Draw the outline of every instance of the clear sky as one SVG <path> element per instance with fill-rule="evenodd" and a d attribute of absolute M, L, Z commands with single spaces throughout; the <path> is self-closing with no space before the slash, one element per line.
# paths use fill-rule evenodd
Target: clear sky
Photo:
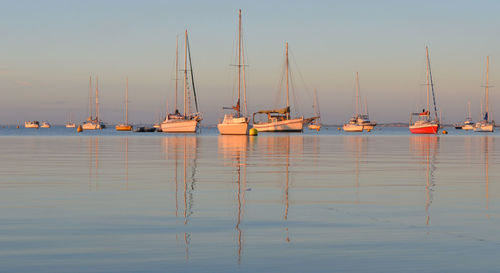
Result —
<path fill-rule="evenodd" d="M 71 111 L 75 121 L 82 121 L 87 115 L 88 75 L 98 75 L 101 85 L 101 111 L 104 121 L 111 123 L 119 122 L 123 117 L 125 77 L 129 76 L 129 116 L 132 123 L 157 121 L 159 113 L 164 114 L 167 97 L 173 109 L 174 86 L 175 38 L 188 28 L 200 109 L 205 115 L 204 124 L 214 124 L 221 115 L 221 106 L 231 104 L 235 75 L 234 67 L 237 36 L 237 9 L 242 8 L 246 55 L 248 106 L 250 111 L 273 107 L 281 75 L 285 41 L 289 42 L 294 74 L 295 89 L 301 112 L 308 116 L 312 111 L 312 90 L 317 87 L 324 124 L 339 124 L 347 120 L 354 112 L 355 72 L 359 71 L 361 94 L 367 97 L 371 119 L 380 122 L 408 122 L 409 112 L 421 110 L 425 101 L 425 46 L 429 45 L 438 106 L 445 122 L 449 123 L 465 119 L 467 101 L 471 100 L 473 119 L 479 119 L 480 101 L 484 95 L 486 56 L 490 55 L 490 86 L 500 82 L 500 38 L 498 34 L 500 2 L 495 1 L 200 1 L 0 1 L 0 91 L 0 124 L 20 123 L 26 120 L 47 120 L 53 123 L 65 123 Z M 500 109 L 500 89 L 492 87 L 490 105 L 493 118 Z"/>

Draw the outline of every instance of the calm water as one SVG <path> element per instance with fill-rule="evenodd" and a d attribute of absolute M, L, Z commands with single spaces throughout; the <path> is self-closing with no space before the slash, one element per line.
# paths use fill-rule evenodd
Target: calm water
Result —
<path fill-rule="evenodd" d="M 369 134 L 344 134 L 333 128 L 318 133 L 261 135 L 257 137 L 218 136 L 213 129 L 204 129 L 201 134 L 170 136 L 162 134 L 117 133 L 112 130 L 79 134 L 61 127 L 45 130 L 9 129 L 1 128 L 0 136 L 0 272 L 277 272 L 444 272 L 499 272 L 498 252 L 500 248 L 499 177 L 500 139 L 494 134 L 474 134 L 450 130 L 450 135 L 430 136 L 410 136 L 405 127 L 377 130 Z"/>

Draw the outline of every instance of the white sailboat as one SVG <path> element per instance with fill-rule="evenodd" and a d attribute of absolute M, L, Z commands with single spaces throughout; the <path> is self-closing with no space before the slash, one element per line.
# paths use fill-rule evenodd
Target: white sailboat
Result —
<path fill-rule="evenodd" d="M 285 60 L 286 72 L 286 106 L 285 108 L 269 110 L 261 110 L 253 114 L 253 128 L 257 129 L 260 132 L 303 132 L 304 117 L 295 118 L 291 118 L 290 112 L 289 91 L 289 69 L 288 46 L 288 41 L 286 44 L 286 56 Z M 259 122 L 255 122 L 255 114 L 267 114 L 267 121 Z"/>
<path fill-rule="evenodd" d="M 202 119 L 201 113 L 198 112 L 198 107 L 195 89 L 193 72 L 190 53 L 187 30 L 185 30 L 185 47 L 184 70 L 184 114 L 180 113 L 177 107 L 177 82 L 178 60 L 178 54 L 176 54 L 176 79 L 175 112 L 172 114 L 167 114 L 166 119 L 161 124 L 161 131 L 167 133 L 195 133 Z M 190 107 L 188 95 L 188 75 L 187 73 L 188 69 L 187 65 L 188 61 L 189 56 L 189 66 L 196 111 L 195 113 L 190 113 Z"/>
<path fill-rule="evenodd" d="M 93 119 L 92 114 L 92 81 L 90 76 L 89 81 L 89 116 L 85 122 L 83 123 L 82 128 L 84 130 L 96 130 L 104 128 L 104 127 L 100 120 L 99 119 L 99 112 L 98 91 L 98 79 L 96 76 L 95 105 L 95 116 Z"/>
<path fill-rule="evenodd" d="M 25 121 L 25 128 L 39 128 L 39 122 L 37 121 Z"/>
<path fill-rule="evenodd" d="M 72 121 L 72 115 L 70 111 L 69 116 L 69 120 L 67 124 L 64 126 L 67 128 L 76 128 L 76 124 L 73 122 Z"/>
<path fill-rule="evenodd" d="M 486 76 L 485 97 L 485 112 L 483 118 L 484 119 L 480 121 L 475 124 L 474 131 L 479 132 L 493 132 L 494 130 L 494 121 L 490 121 L 489 118 L 489 65 L 489 56 L 487 56 L 487 65 Z"/>
<path fill-rule="evenodd" d="M 217 125 L 219 131 L 221 135 L 244 135 L 248 134 L 249 120 L 246 116 L 246 90 L 244 81 L 245 77 L 244 68 L 244 56 L 242 56 L 242 40 L 241 31 L 242 27 L 241 20 L 241 8 L 239 12 L 238 45 L 238 98 L 236 106 L 228 107 L 223 107 L 223 109 L 230 109 L 236 112 L 229 114 L 225 114 L 223 121 Z M 244 107 L 244 114 L 242 114 L 240 103 L 241 95 L 241 72 L 243 66 L 243 79 Z M 242 64 L 242 58 L 243 60 L 243 65 Z"/>
<path fill-rule="evenodd" d="M 42 128 L 51 128 L 51 124 L 48 122 L 42 122 L 41 126 L 39 127 Z"/>
<path fill-rule="evenodd" d="M 320 111 L 317 93 L 317 91 L 318 90 L 314 89 L 314 98 L 313 105 L 315 117 L 314 117 L 315 119 L 309 124 L 308 128 L 311 130 L 315 130 L 320 131 L 321 127 L 320 118 Z"/>
<path fill-rule="evenodd" d="M 474 128 L 474 124 L 471 117 L 470 105 L 470 101 L 468 101 L 468 115 L 466 119 L 463 123 L 459 123 L 454 125 L 456 129 L 469 130 L 473 130 Z"/>
<path fill-rule="evenodd" d="M 355 113 L 353 117 L 351 117 L 349 121 L 343 125 L 343 130 L 346 132 L 362 132 L 363 130 L 363 125 L 358 123 L 358 118 L 360 118 L 359 109 L 360 105 L 359 90 L 359 76 L 357 71 L 356 74 L 356 98 L 355 109 Z"/>
<path fill-rule="evenodd" d="M 126 83 L 125 100 L 125 106 L 126 104 L 125 111 L 125 123 L 119 124 L 115 126 L 115 129 L 118 131 L 130 131 L 133 129 L 131 125 L 129 125 L 128 120 L 128 76 L 126 79 Z"/>

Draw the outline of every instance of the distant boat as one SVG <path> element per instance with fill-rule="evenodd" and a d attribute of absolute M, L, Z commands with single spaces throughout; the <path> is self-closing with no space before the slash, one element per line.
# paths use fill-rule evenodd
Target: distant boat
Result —
<path fill-rule="evenodd" d="M 469 130 L 473 130 L 474 128 L 474 124 L 471 117 L 470 104 L 470 100 L 468 103 L 468 115 L 466 119 L 463 123 L 460 123 L 454 124 L 455 129 Z"/>
<path fill-rule="evenodd" d="M 485 97 L 485 112 L 482 120 L 476 123 L 474 127 L 474 131 L 479 132 L 493 132 L 494 130 L 495 123 L 494 122 L 489 120 L 489 84 L 489 56 L 487 56 L 487 65 L 486 76 Z"/>
<path fill-rule="evenodd" d="M 439 127 L 439 120 L 437 114 L 437 110 L 436 103 L 433 86 L 432 76 L 430 64 L 430 60 L 428 51 L 428 47 L 426 45 L 426 76 L 427 98 L 427 108 L 422 110 L 422 112 L 418 113 L 411 113 L 410 118 L 409 129 L 411 133 L 416 134 L 437 134 Z M 431 118 L 430 105 L 430 90 L 432 90 L 432 95 L 434 107 L 434 119 Z M 416 120 L 413 122 L 414 116 Z"/>
<path fill-rule="evenodd" d="M 51 128 L 51 127 L 50 123 L 46 122 L 43 122 L 40 127 L 41 128 Z"/>
<path fill-rule="evenodd" d="M 314 89 L 314 97 L 313 106 L 315 117 L 315 119 L 309 124 L 308 128 L 311 130 L 315 130 L 320 131 L 321 127 L 320 118 L 320 111 L 317 93 L 317 91 L 318 90 Z"/>
<path fill-rule="evenodd" d="M 124 123 L 117 125 L 116 125 L 115 129 L 118 131 L 130 131 L 132 130 L 132 126 L 128 124 L 128 76 L 126 79 L 125 102 L 125 123 Z"/>
<path fill-rule="evenodd" d="M 238 45 L 238 99 L 236 105 L 231 107 L 223 107 L 223 109 L 228 109 L 236 111 L 230 114 L 225 114 L 223 121 L 217 125 L 219 131 L 221 135 L 244 135 L 248 134 L 249 124 L 249 118 L 243 115 L 242 114 L 240 103 L 241 97 L 241 86 L 242 88 L 241 79 L 241 72 L 243 66 L 243 76 L 244 110 L 246 115 L 246 91 L 244 79 L 245 79 L 244 66 L 244 57 L 242 54 L 242 40 L 241 31 L 242 27 L 241 22 L 241 8 L 239 12 Z M 243 65 L 242 62 L 242 57 L 243 57 Z"/>
<path fill-rule="evenodd" d="M 186 29 L 185 34 L 185 47 L 184 70 L 184 114 L 180 113 L 177 107 L 177 82 L 178 60 L 178 54 L 176 54 L 176 79 L 175 112 L 167 115 L 165 119 L 161 124 L 161 131 L 167 133 L 195 133 L 202 119 L 201 113 L 198 112 L 198 106 L 194 82 L 194 78 L 188 39 L 188 34 Z M 190 113 L 190 107 L 188 95 L 188 65 L 187 67 L 188 60 L 189 56 L 189 68 L 196 111 L 195 113 Z"/>
<path fill-rule="evenodd" d="M 261 110 L 257 112 L 253 113 L 253 128 L 257 129 L 260 132 L 303 132 L 304 117 L 295 118 L 291 118 L 290 112 L 289 91 L 289 69 L 288 46 L 288 41 L 286 44 L 285 58 L 286 76 L 286 106 L 285 108 L 269 110 Z M 256 114 L 263 114 L 267 115 L 267 120 L 262 122 L 255 121 Z"/>
<path fill-rule="evenodd" d="M 362 124 L 357 121 L 361 118 L 361 116 L 359 112 L 360 103 L 359 88 L 359 75 L 357 71 L 356 73 L 356 97 L 355 110 L 355 114 L 350 118 L 348 122 L 343 125 L 343 130 L 346 132 L 362 132 L 364 128 Z"/>
<path fill-rule="evenodd" d="M 25 128 L 39 128 L 39 122 L 37 121 L 25 121 Z"/>
<path fill-rule="evenodd" d="M 93 119 L 92 114 L 92 81 L 90 76 L 89 83 L 89 115 L 88 119 L 84 122 L 82 126 L 83 130 L 95 130 L 102 129 L 105 127 L 99 119 L 99 113 L 98 92 L 98 78 L 96 77 L 95 106 L 95 116 Z"/>
<path fill-rule="evenodd" d="M 76 128 L 76 124 L 72 122 L 71 116 L 71 112 L 69 115 L 69 120 L 67 124 L 64 126 L 67 128 Z"/>

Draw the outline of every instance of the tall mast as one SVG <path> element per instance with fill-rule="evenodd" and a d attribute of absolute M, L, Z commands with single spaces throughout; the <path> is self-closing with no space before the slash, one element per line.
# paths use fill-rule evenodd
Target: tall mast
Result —
<path fill-rule="evenodd" d="M 469 100 L 468 103 L 468 119 L 471 119 L 470 102 Z"/>
<path fill-rule="evenodd" d="M 428 67 L 428 74 L 431 92 L 432 92 L 432 96 L 434 108 L 434 111 L 435 121 L 440 122 L 439 118 L 438 120 L 438 115 L 436 103 L 435 95 L 433 87 L 433 82 L 431 68 L 430 62 L 430 58 L 428 52 L 428 47 L 426 46 L 427 59 Z M 427 103 L 429 108 L 429 90 L 428 92 L 428 101 Z M 428 111 L 430 111 L 429 109 L 428 107 Z"/>
<path fill-rule="evenodd" d="M 184 115 L 188 114 L 187 113 L 187 28 L 185 31 L 185 49 L 184 68 Z"/>
<path fill-rule="evenodd" d="M 426 82 L 427 98 L 426 102 L 427 104 L 426 111 L 429 111 L 430 109 L 430 94 L 429 89 L 430 91 L 429 76 L 429 59 L 428 48 L 426 45 Z"/>
<path fill-rule="evenodd" d="M 96 107 L 95 112 L 95 117 L 96 121 L 99 121 L 99 109 L 98 92 L 98 76 L 96 76 L 96 95 L 95 102 L 96 106 L 94 107 Z"/>
<path fill-rule="evenodd" d="M 356 114 L 355 112 L 356 116 L 357 117 L 359 113 L 359 106 L 360 102 L 359 95 L 359 76 L 357 71 L 356 73 Z"/>
<path fill-rule="evenodd" d="M 128 76 L 126 79 L 126 99 L 125 97 L 126 105 L 126 110 L 125 114 L 126 118 L 126 123 L 128 126 Z"/>
<path fill-rule="evenodd" d="M 368 115 L 367 101 L 367 97 L 365 95 L 364 100 L 364 105 L 365 111 L 365 115 Z"/>
<path fill-rule="evenodd" d="M 89 78 L 89 120 L 92 120 L 92 107 L 93 109 L 92 104 L 92 84 L 91 75 Z"/>
<path fill-rule="evenodd" d="M 238 41 L 238 103 L 237 101 L 238 104 L 240 103 L 241 83 L 241 47 L 242 49 L 241 40 L 241 8 L 239 11 L 239 22 Z M 238 105 L 238 117 L 241 116 L 240 106 Z"/>
<path fill-rule="evenodd" d="M 175 110 L 177 113 L 178 107 L 178 71 L 178 36 L 176 36 L 176 59 L 175 76 Z"/>
<path fill-rule="evenodd" d="M 486 88 L 485 86 L 486 91 L 486 95 L 485 108 L 486 112 L 485 115 L 486 119 L 484 120 L 488 120 L 489 110 L 489 97 L 488 99 L 489 93 L 489 60 L 489 56 L 487 56 L 487 63 L 486 80 Z"/>
<path fill-rule="evenodd" d="M 288 42 L 286 42 L 286 85 L 287 101 L 287 105 L 286 105 L 288 110 L 287 111 L 287 118 L 291 117 L 290 116 L 289 107 L 290 107 L 289 98 L 289 67 L 288 50 Z"/>

